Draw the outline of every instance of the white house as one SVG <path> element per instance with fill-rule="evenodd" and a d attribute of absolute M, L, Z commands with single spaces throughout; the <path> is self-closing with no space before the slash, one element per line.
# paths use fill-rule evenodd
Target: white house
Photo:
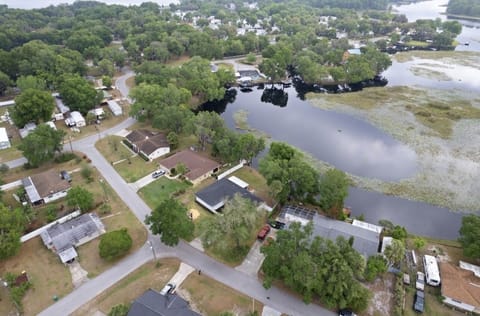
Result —
<path fill-rule="evenodd" d="M 65 197 L 71 186 L 69 182 L 61 177 L 60 173 L 59 173 L 54 170 L 49 170 L 42 173 L 26 177 L 27 178 L 22 179 L 22 183 L 25 189 L 28 198 L 31 204 L 36 205 L 45 204 L 56 200 Z"/>
<path fill-rule="evenodd" d="M 112 100 L 108 100 L 107 103 L 109 108 L 112 112 L 114 116 L 118 116 L 123 114 L 123 112 L 122 108 L 116 101 Z"/>
<path fill-rule="evenodd" d="M 0 127 L 0 149 L 4 149 L 12 147 L 11 146 L 8 135 L 6 130 L 7 129 L 2 127 L 1 129 Z"/>
<path fill-rule="evenodd" d="M 19 131 L 21 138 L 25 138 L 31 132 L 35 130 L 37 126 L 34 122 L 30 122 L 25 125 L 24 128 L 20 129 L 19 130 Z"/>
<path fill-rule="evenodd" d="M 78 127 L 82 127 L 86 126 L 86 122 L 85 119 L 80 112 L 76 111 L 74 111 L 70 113 L 70 122 L 74 124 L 74 126 Z"/>
<path fill-rule="evenodd" d="M 141 153 L 147 157 L 150 161 L 157 158 L 167 154 L 170 152 L 170 148 L 169 143 L 166 137 L 163 133 L 154 133 L 148 130 L 141 129 L 139 130 L 135 130 L 130 133 L 126 136 L 126 139 L 130 144 L 133 150 L 138 153 Z"/>

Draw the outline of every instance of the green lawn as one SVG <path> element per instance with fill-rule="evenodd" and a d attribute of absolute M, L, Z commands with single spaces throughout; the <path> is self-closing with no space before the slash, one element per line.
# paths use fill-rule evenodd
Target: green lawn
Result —
<path fill-rule="evenodd" d="M 181 190 L 185 190 L 190 187 L 190 184 L 182 181 L 176 180 L 172 180 L 165 177 L 161 177 L 140 190 L 139 194 L 146 203 L 153 209 L 154 209 L 164 200 L 168 198 L 173 194 Z"/>

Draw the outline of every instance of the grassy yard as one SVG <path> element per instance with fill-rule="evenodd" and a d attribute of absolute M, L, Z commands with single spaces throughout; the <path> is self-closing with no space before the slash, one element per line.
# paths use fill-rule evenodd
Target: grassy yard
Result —
<path fill-rule="evenodd" d="M 7 272 L 19 273 L 24 270 L 30 275 L 33 283 L 33 289 L 28 291 L 23 301 L 25 308 L 25 315 L 35 315 L 53 302 L 52 298 L 55 294 L 60 297 L 69 293 L 72 289 L 71 277 L 67 267 L 62 264 L 57 255 L 46 249 L 39 237 L 23 244 L 19 254 L 7 260 L 3 261 L 0 267 L 0 277 Z M 132 252 L 138 249 L 146 240 L 146 230 L 108 184 L 102 181 L 98 171 L 92 167 L 92 181 L 85 180 L 79 171 L 72 173 L 72 185 L 85 187 L 94 194 L 95 205 L 100 205 L 105 199 L 111 209 L 111 214 L 107 214 L 98 207 L 96 211 L 102 219 L 108 231 L 126 227 L 131 235 L 133 240 Z M 89 277 L 93 277 L 104 271 L 115 263 L 104 262 L 98 255 L 98 248 L 99 238 L 77 248 L 81 266 L 89 272 Z M 0 315 L 8 315 L 3 311 L 8 311 L 12 308 L 10 299 L 2 295 L 0 302 Z M 64 199 L 55 203 L 58 210 L 62 204 L 67 205 Z M 74 166 L 81 168 L 84 162 Z M 43 208 L 39 208 L 34 211 L 40 213 Z"/>
<path fill-rule="evenodd" d="M 23 244 L 19 252 L 16 256 L 2 261 L 0 268 L 0 276 L 3 277 L 7 271 L 19 275 L 22 271 L 26 271 L 33 285 L 27 292 L 23 300 L 24 316 L 35 315 L 42 310 L 53 303 L 53 295 L 61 297 L 72 291 L 73 287 L 70 274 L 68 268 L 61 263 L 57 255 L 46 249 L 39 236 Z M 15 310 L 14 306 L 2 285 L 0 301 L 0 315 L 9 315 L 10 312 Z"/>
<path fill-rule="evenodd" d="M 98 310 L 107 314 L 113 306 L 120 304 L 129 304 L 148 289 L 151 288 L 159 291 L 170 278 L 175 274 L 179 267 L 179 261 L 175 259 L 161 259 L 158 265 L 152 262 L 146 264 L 134 271 L 117 283 L 74 312 L 71 316 L 88 316 L 92 315 Z"/>
<path fill-rule="evenodd" d="M 179 265 L 179 261 L 175 259 L 161 259 L 158 265 L 152 262 L 144 265 L 130 274 L 122 280 L 110 288 L 105 291 L 73 313 L 72 316 L 83 316 L 91 315 L 95 312 L 100 311 L 107 314 L 114 305 L 121 304 L 128 304 L 130 303 L 150 288 L 159 291 L 163 286 L 175 273 L 178 269 Z M 260 302 L 254 301 L 250 298 L 230 288 L 203 275 L 190 274 L 182 284 L 177 287 L 177 293 L 190 302 L 192 309 L 199 311 L 204 315 L 217 315 L 221 312 L 226 311 L 234 311 L 239 313 L 236 315 L 245 315 L 252 309 L 253 305 L 260 314 L 264 306 Z"/>
<path fill-rule="evenodd" d="M 260 316 L 264 307 L 262 303 L 236 291 L 206 276 L 192 273 L 187 278 L 180 287 L 182 294 L 184 289 L 190 298 L 191 304 L 197 308 L 201 313 L 203 315 L 218 315 L 222 312 L 228 311 L 232 312 L 236 315 L 246 315 L 254 309 Z"/>
<path fill-rule="evenodd" d="M 108 161 L 112 163 L 115 170 L 128 182 L 134 182 L 157 169 L 157 165 L 155 163 L 146 161 L 128 149 L 122 142 L 123 138 L 119 136 L 109 136 L 96 142 L 95 146 Z"/>
<path fill-rule="evenodd" d="M 253 193 L 261 198 L 266 201 L 268 205 L 273 205 L 274 201 L 270 193 L 270 190 L 264 177 L 256 170 L 249 166 L 245 166 L 237 171 L 232 174 L 232 175 L 237 177 L 250 184 L 248 188 L 253 189 Z"/>
<path fill-rule="evenodd" d="M 188 189 L 191 185 L 187 183 L 180 180 L 171 180 L 166 177 L 162 177 L 157 180 L 144 187 L 138 192 L 140 196 L 153 210 L 164 200 L 170 197 L 174 193 L 179 191 Z"/>

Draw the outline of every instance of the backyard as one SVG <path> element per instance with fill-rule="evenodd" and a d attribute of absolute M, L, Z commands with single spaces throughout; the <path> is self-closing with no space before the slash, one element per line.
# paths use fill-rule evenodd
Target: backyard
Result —
<path fill-rule="evenodd" d="M 161 202 L 170 197 L 180 195 L 184 193 L 187 189 L 191 187 L 191 184 L 181 180 L 171 179 L 163 176 L 155 181 L 140 189 L 138 193 L 143 200 L 151 207 L 149 208 L 155 209 Z"/>

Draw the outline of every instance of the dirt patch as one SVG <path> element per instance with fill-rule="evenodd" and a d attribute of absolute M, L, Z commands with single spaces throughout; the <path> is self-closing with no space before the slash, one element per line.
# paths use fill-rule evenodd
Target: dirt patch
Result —
<path fill-rule="evenodd" d="M 192 220 L 193 220 L 197 219 L 200 215 L 200 214 L 199 210 L 195 208 L 192 208 L 188 211 L 190 211 L 190 216 Z"/>
<path fill-rule="evenodd" d="M 374 282 L 366 285 L 368 289 L 372 292 L 372 297 L 369 305 L 365 313 L 361 315 L 390 315 L 393 305 L 393 301 L 394 297 L 393 294 L 395 277 L 392 273 L 388 273 L 381 278 L 377 278 Z"/>

